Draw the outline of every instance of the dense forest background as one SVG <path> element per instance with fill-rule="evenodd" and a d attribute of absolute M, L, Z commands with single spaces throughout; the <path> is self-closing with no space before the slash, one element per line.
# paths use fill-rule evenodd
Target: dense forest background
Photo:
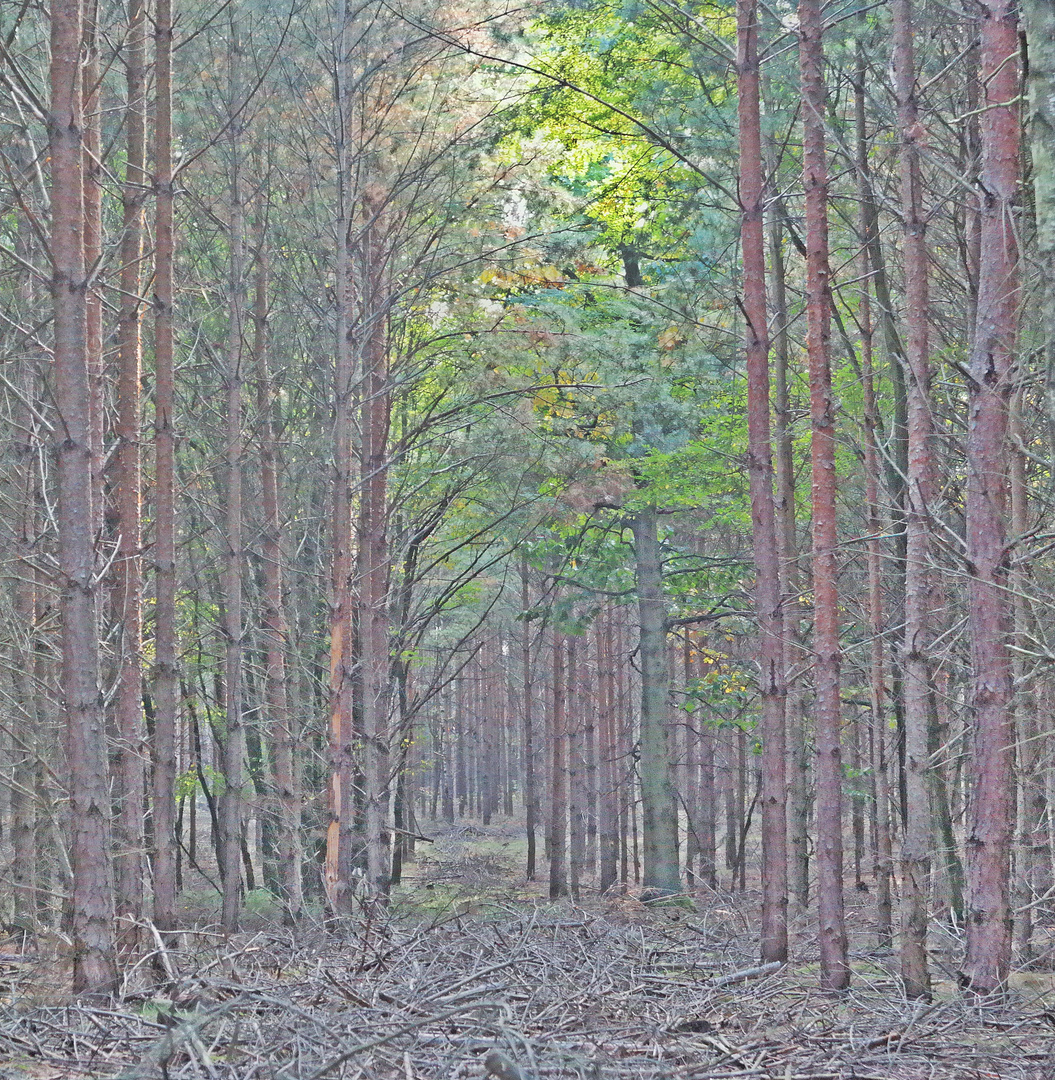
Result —
<path fill-rule="evenodd" d="M 64 942 L 75 992 L 111 993 L 142 956 L 213 913 L 229 938 L 251 908 L 295 927 L 383 911 L 438 829 L 468 820 L 517 826 L 520 877 L 543 879 L 551 900 L 631 892 L 666 911 L 742 892 L 765 965 L 789 960 L 789 916 L 813 918 L 821 987 L 840 991 L 852 982 L 844 896 L 867 893 L 872 943 L 895 951 L 899 987 L 912 1000 L 932 995 L 929 938 L 956 939 L 959 984 L 979 996 L 1005 990 L 1013 967 L 1051 965 L 1052 829 L 1052 455 L 1055 449 L 1055 15 L 1043 0 L 759 3 L 573 0 L 508 8 L 487 3 L 195 4 L 54 0 L 49 10 L 5 0 L 0 5 L 0 370 L 3 671 L 0 675 L 0 915 L 21 937 Z"/>

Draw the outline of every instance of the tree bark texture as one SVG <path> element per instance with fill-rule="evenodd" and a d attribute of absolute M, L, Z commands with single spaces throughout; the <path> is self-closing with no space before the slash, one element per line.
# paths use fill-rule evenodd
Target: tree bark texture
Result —
<path fill-rule="evenodd" d="M 155 12 L 155 70 L 154 187 L 156 191 L 154 305 L 155 395 L 155 662 L 153 688 L 155 714 L 153 749 L 153 827 L 154 921 L 161 931 L 171 930 L 175 923 L 175 797 L 177 690 L 176 599 L 175 400 L 173 352 L 173 267 L 174 263 L 172 133 L 172 69 L 173 17 L 171 0 L 158 0 Z"/>
<path fill-rule="evenodd" d="M 966 511 L 967 515 L 968 607 L 972 667 L 971 706 L 973 717 L 973 786 L 966 840 L 968 889 L 967 948 L 962 976 L 964 984 L 979 995 L 996 991 L 1005 984 L 1010 966 L 1011 916 L 1009 900 L 1010 844 L 1015 796 L 1013 772 L 1014 728 L 1009 638 L 1012 628 L 1008 584 L 1009 554 L 1007 542 L 1007 437 L 1009 401 L 1013 387 L 1017 313 L 1020 300 L 1016 217 L 1020 162 L 1018 31 L 1017 7 L 1013 0 L 987 0 L 981 6 L 980 74 L 985 106 L 981 116 L 981 248 L 975 340 L 969 364 Z"/>
<path fill-rule="evenodd" d="M 53 325 L 52 395 L 58 416 L 56 427 L 59 543 L 58 564 L 62 650 L 61 683 L 70 774 L 69 786 L 73 881 L 72 908 L 74 992 L 109 993 L 117 980 L 114 929 L 114 897 L 108 767 L 102 697 L 100 691 L 95 566 L 91 416 L 86 329 L 86 278 L 84 256 L 82 109 L 80 82 L 82 11 L 79 0 L 55 0 L 51 7 L 50 105 L 47 120 L 51 160 L 51 238 Z"/>
<path fill-rule="evenodd" d="M 741 236 L 748 389 L 748 460 L 755 577 L 755 604 L 759 626 L 759 685 L 761 700 L 762 771 L 762 906 L 761 955 L 763 963 L 788 959 L 787 903 L 787 833 L 785 763 L 785 717 L 786 689 L 779 557 L 775 524 L 770 416 L 768 319 L 765 277 L 764 191 L 760 115 L 757 3 L 753 0 L 737 0 L 739 160 L 740 170 Z"/>
<path fill-rule="evenodd" d="M 143 201 L 146 189 L 145 154 L 145 16 L 142 0 L 130 0 L 127 11 L 128 33 L 125 55 L 127 99 L 125 113 L 127 159 L 122 193 L 121 292 L 117 331 L 119 344 L 118 373 L 116 489 L 118 539 L 113 605 L 118 626 L 116 726 L 121 738 L 121 803 L 118 821 L 118 845 L 122 855 L 116 866 L 119 911 L 141 917 L 143 869 L 140 853 L 143 843 L 144 754 L 141 596 L 143 587 L 141 551 L 141 368 L 140 313 Z"/>
<path fill-rule="evenodd" d="M 828 253 L 827 192 L 828 186 L 824 126 L 827 99 L 823 68 L 823 22 L 820 0 L 799 0 L 803 133 L 803 158 L 806 201 L 807 345 L 810 381 L 814 621 L 818 895 L 822 989 L 842 990 L 850 981 L 844 913 L 841 793 L 842 779 L 838 625 L 835 436 L 829 348 L 830 330 L 830 291 Z"/>
<path fill-rule="evenodd" d="M 646 897 L 655 898 L 678 894 L 681 890 L 677 857 L 675 795 L 671 772 L 669 741 L 669 679 L 666 644 L 666 606 L 662 591 L 662 565 L 655 510 L 650 508 L 634 514 L 633 522 L 639 615 L 639 651 L 641 678 L 639 762 L 642 811 L 642 884 Z"/>
<path fill-rule="evenodd" d="M 935 501 L 930 449 L 933 439 L 930 393 L 927 254 L 918 143 L 922 136 L 916 100 L 912 0 L 895 0 L 893 6 L 895 87 L 898 103 L 901 197 L 905 277 L 905 378 L 908 415 L 908 467 L 905 500 L 906 551 L 903 649 L 906 819 L 901 855 L 901 976 L 908 998 L 930 997 L 930 984 L 927 960 L 927 934 L 932 842 L 928 733 L 931 640 L 933 635 L 934 590 L 931 567 L 929 515 Z"/>

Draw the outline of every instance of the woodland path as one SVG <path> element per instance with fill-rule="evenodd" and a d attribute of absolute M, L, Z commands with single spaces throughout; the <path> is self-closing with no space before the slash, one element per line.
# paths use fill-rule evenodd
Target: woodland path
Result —
<path fill-rule="evenodd" d="M 750 898 L 713 897 L 692 912 L 669 908 L 650 910 L 630 898 L 584 900 L 582 905 L 544 903 L 519 879 L 501 825 L 487 830 L 469 826 L 446 831 L 414 867 L 414 876 L 388 913 L 366 913 L 347 931 L 259 929 L 223 946 L 206 934 L 184 939 L 197 945 L 168 955 L 174 978 L 166 990 L 136 990 L 108 1008 L 49 1003 L 37 963 L 13 964 L 1 970 L 0 1079 L 75 1080 L 106 1077 L 229 1080 L 430 1080 L 580 1078 L 584 1080 L 851 1080 L 954 1078 L 969 1080 L 1055 1080 L 1055 995 L 1049 974 L 1020 976 L 1007 1004 L 971 1005 L 944 983 L 929 1006 L 904 1002 L 890 973 L 893 958 L 870 952 L 863 907 L 854 912 L 854 983 L 849 993 L 835 998 L 818 992 L 810 926 L 799 926 L 792 967 L 724 986 L 721 978 L 753 966 L 755 940 Z"/>

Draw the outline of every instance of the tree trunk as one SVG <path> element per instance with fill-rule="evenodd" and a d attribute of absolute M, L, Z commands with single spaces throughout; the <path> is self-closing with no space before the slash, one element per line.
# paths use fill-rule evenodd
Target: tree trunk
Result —
<path fill-rule="evenodd" d="M 890 833 L 889 798 L 886 753 L 886 698 L 884 652 L 884 620 L 882 586 L 882 522 L 879 504 L 879 467 L 877 441 L 878 413 L 874 385 L 871 299 L 872 247 L 868 239 L 873 219 L 868 211 L 869 191 L 866 174 L 868 157 L 865 105 L 866 56 L 863 41 L 857 45 L 857 73 L 855 83 L 855 117 L 857 144 L 861 292 L 858 317 L 861 329 L 862 377 L 864 405 L 864 456 L 868 533 L 868 605 L 870 634 L 870 755 L 873 801 L 874 876 L 876 891 L 878 944 L 882 948 L 893 948 L 891 880 L 893 867 Z"/>
<path fill-rule="evenodd" d="M 570 635 L 567 639 L 567 693 L 568 737 L 567 741 L 569 808 L 569 846 L 568 853 L 570 894 L 577 903 L 580 898 L 585 850 L 585 777 L 584 773 L 582 715 L 585 703 L 578 661 L 577 639 Z"/>
<path fill-rule="evenodd" d="M 161 931 L 174 929 L 176 894 L 173 851 L 175 804 L 177 684 L 175 612 L 176 578 L 174 380 L 173 347 L 173 265 L 174 261 L 171 84 L 173 29 L 171 0 L 158 0 L 155 15 L 155 154 L 154 183 L 156 194 L 154 300 L 155 362 L 155 659 L 153 697 L 155 710 L 153 748 L 153 831 L 154 921 Z"/>
<path fill-rule="evenodd" d="M 526 619 L 523 623 L 522 659 L 523 677 L 523 733 L 524 797 L 527 839 L 527 863 L 526 872 L 527 880 L 534 880 L 536 872 L 536 827 L 538 808 L 535 773 L 535 758 L 532 704 L 533 700 L 531 646 L 531 625 Z M 526 613 L 529 609 L 528 569 L 526 560 L 522 560 L 520 565 L 521 583 L 521 608 Z"/>
<path fill-rule="evenodd" d="M 817 845 L 819 932 L 822 989 L 841 990 L 850 982 L 843 900 L 841 787 L 842 781 L 838 625 L 835 437 L 829 349 L 830 294 L 828 256 L 827 194 L 828 185 L 824 127 L 826 96 L 823 68 L 822 19 L 820 0 L 800 0 L 799 9 L 802 95 L 804 184 L 806 193 L 807 329 L 811 411 L 812 510 L 817 779 Z"/>
<path fill-rule="evenodd" d="M 669 723 L 669 680 L 666 645 L 666 605 L 663 597 L 661 556 L 657 533 L 657 517 L 654 509 L 645 509 L 634 515 L 633 526 L 639 607 L 641 692 L 639 759 L 642 808 L 643 897 L 650 899 L 679 894 L 681 890 L 677 857 L 675 795 L 671 775 L 668 733 Z"/>
<path fill-rule="evenodd" d="M 116 726 L 121 738 L 121 803 L 116 840 L 123 857 L 116 863 L 119 912 L 128 912 L 137 919 L 142 913 L 143 863 L 138 853 L 143 845 L 143 699 L 141 597 L 142 593 L 141 536 L 140 393 L 141 372 L 140 313 L 143 195 L 146 185 L 145 158 L 145 14 L 142 0 L 128 0 L 128 35 L 125 51 L 127 98 L 125 112 L 127 158 L 123 193 L 123 227 L 121 247 L 121 291 L 118 324 L 119 355 L 116 477 L 118 528 L 116 579 L 112 601 L 118 624 Z"/>
<path fill-rule="evenodd" d="M 1014 801 L 1014 732 L 1009 637 L 1012 629 L 1008 594 L 1008 553 L 1006 540 L 1008 403 L 1013 388 L 1017 314 L 1020 301 L 1016 212 L 1020 161 L 1018 26 L 1015 0 L 984 0 L 981 24 L 981 80 L 985 97 L 981 120 L 982 166 L 981 247 L 976 334 L 968 371 L 967 506 L 968 613 L 972 664 L 971 706 L 974 720 L 973 785 L 967 836 L 968 913 L 963 985 L 979 994 L 994 992 L 1005 984 L 1010 967 L 1011 917 L 1009 899 L 1009 860 Z"/>
<path fill-rule="evenodd" d="M 787 673 L 800 663 L 803 652 L 799 639 L 799 612 L 801 591 L 795 496 L 795 471 L 791 404 L 788 385 L 789 355 L 788 312 L 783 242 L 782 207 L 777 203 L 769 220 L 769 240 L 772 281 L 774 337 L 773 406 L 775 425 L 775 509 L 781 573 L 782 595 L 787 606 L 784 615 L 784 666 Z M 786 794 L 788 890 L 799 911 L 806 911 L 809 895 L 809 868 L 806 722 L 801 679 L 785 679 Z M 768 168 L 771 173 L 777 168 L 775 138 L 767 141 Z M 710 734 L 711 757 L 713 763 L 713 733 Z"/>
<path fill-rule="evenodd" d="M 1046 382 L 1046 404 L 1050 438 L 1055 453 L 1055 9 L 1048 0 L 1021 0 L 1028 45 L 1029 126 L 1033 188 L 1036 219 L 1036 239 L 1043 292 L 1043 342 Z"/>
<path fill-rule="evenodd" d="M 565 668 L 564 663 L 565 652 L 564 635 L 554 626 L 552 650 L 552 691 L 549 732 L 550 754 L 550 808 L 548 836 L 549 880 L 549 899 L 554 900 L 567 895 L 568 891 L 566 856 L 567 807 L 567 785 L 565 751 L 567 737 Z"/>
<path fill-rule="evenodd" d="M 263 544 L 265 668 L 268 720 L 273 742 L 279 817 L 278 855 L 287 920 L 297 921 L 304 907 L 301 868 L 303 857 L 300 829 L 300 798 L 295 773 L 295 754 L 297 739 L 289 704 L 286 657 L 289 644 L 289 633 L 283 593 L 281 526 L 278 483 L 278 453 L 273 426 L 271 382 L 268 359 L 268 314 L 269 262 L 261 210 L 260 215 L 254 305 L 254 350 L 257 372 L 257 400 L 263 518 Z"/>
<path fill-rule="evenodd" d="M 742 213 L 741 236 L 748 389 L 749 474 L 755 579 L 755 604 L 759 625 L 759 687 L 761 699 L 762 774 L 762 893 L 761 962 L 786 961 L 788 954 L 787 909 L 787 836 L 785 762 L 785 680 L 783 626 L 779 562 L 774 515 L 772 453 L 770 433 L 769 356 L 765 276 L 764 191 L 760 120 L 757 3 L 753 0 L 737 0 L 739 159 L 740 195 Z"/>
<path fill-rule="evenodd" d="M 599 889 L 602 895 L 614 887 L 619 875 L 619 772 L 621 764 L 617 749 L 612 614 L 609 604 L 604 611 L 597 635 L 597 659 L 599 702 L 599 765 L 600 787 L 599 812 Z"/>
<path fill-rule="evenodd" d="M 116 987 L 113 872 L 110 838 L 109 781 L 102 698 L 100 691 L 96 606 L 91 418 L 86 339 L 86 280 L 84 259 L 82 109 L 79 80 L 82 38 L 82 12 L 79 0 L 55 0 L 51 7 L 50 109 L 47 119 L 51 161 L 51 237 L 53 328 L 52 395 L 61 423 L 57 428 L 57 448 L 60 604 L 62 657 L 61 686 L 66 718 L 73 881 L 73 980 L 75 993 L 106 994 Z"/>
<path fill-rule="evenodd" d="M 927 959 L 927 928 L 933 834 L 929 777 L 928 718 L 931 643 L 934 596 L 931 568 L 929 517 L 935 500 L 931 460 L 932 427 L 930 394 L 927 255 L 918 148 L 920 129 L 915 89 L 912 0 L 896 0 L 893 6 L 895 79 L 898 108 L 905 281 L 906 390 L 908 411 L 908 464 L 905 513 L 906 528 L 905 627 L 903 650 L 906 819 L 901 855 L 901 975 L 908 998 L 930 997 L 930 983 Z"/>
<path fill-rule="evenodd" d="M 371 198 L 364 199 L 365 221 L 359 243 L 361 253 L 359 303 L 359 325 L 355 328 L 363 359 L 362 399 L 360 404 L 361 466 L 358 526 L 359 547 L 357 573 L 360 618 L 359 657 L 362 688 L 362 728 L 367 871 L 372 894 L 383 897 L 389 892 L 387 847 L 389 748 L 389 678 L 390 674 L 388 600 L 389 564 L 387 517 L 388 443 L 391 407 L 391 386 L 388 369 L 386 290 L 381 234 L 382 207 Z"/>
<path fill-rule="evenodd" d="M 228 126 L 229 164 L 229 276 L 226 390 L 225 510 L 224 565 L 225 735 L 223 768 L 225 784 L 221 807 L 221 871 L 223 894 L 221 925 L 225 934 L 232 934 L 238 929 L 241 885 L 239 862 L 242 828 L 242 790 L 245 735 L 242 713 L 243 678 L 242 673 L 242 499 L 243 489 L 242 460 L 243 449 L 242 418 L 244 284 L 243 247 L 244 209 L 242 202 L 240 116 L 240 42 L 238 25 L 232 20 L 230 29 Z"/>

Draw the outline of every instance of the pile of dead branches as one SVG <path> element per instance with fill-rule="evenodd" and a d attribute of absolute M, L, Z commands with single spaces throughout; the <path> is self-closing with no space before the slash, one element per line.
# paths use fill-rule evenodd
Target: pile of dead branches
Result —
<path fill-rule="evenodd" d="M 423 924 L 372 911 L 345 927 L 296 935 L 264 932 L 233 943 L 160 950 L 150 961 L 165 970 L 160 986 L 127 994 L 111 1006 L 35 1004 L 12 983 L 0 1012 L 0 1078 L 122 1077 L 128 1080 L 320 1080 L 324 1078 L 541 1080 L 548 1077 L 666 1080 L 725 1080 L 733 1077 L 791 1080 L 918 1080 L 923 1077 L 1055 1080 L 1052 1016 L 1038 999 L 984 1005 L 952 998 L 927 1005 L 906 1003 L 880 962 L 860 962 L 854 990 L 835 999 L 820 994 L 812 966 L 752 968 L 734 921 L 704 913 L 628 911 L 625 904 L 598 905 L 594 910 L 544 906 L 510 907 L 483 915 L 449 913 Z"/>

